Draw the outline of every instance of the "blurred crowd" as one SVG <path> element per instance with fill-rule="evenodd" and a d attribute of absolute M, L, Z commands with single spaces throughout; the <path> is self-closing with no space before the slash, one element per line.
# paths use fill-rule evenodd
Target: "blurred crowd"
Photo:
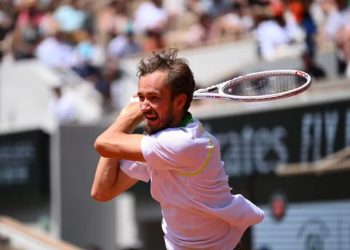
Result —
<path fill-rule="evenodd" d="M 303 60 L 305 69 L 315 77 L 325 77 L 325 72 L 315 63 L 315 57 L 320 46 L 331 44 L 337 49 L 338 73 L 350 77 L 350 9 L 348 0 L 176 0 L 102 0 L 98 1 L 88 0 L 0 0 L 0 60 L 19 60 L 36 58 L 51 68 L 61 68 L 71 70 L 90 82 L 103 95 L 105 109 L 118 109 L 112 89 L 123 75 L 118 66 L 119 62 L 128 56 L 160 49 L 170 46 L 183 47 L 194 47 L 212 43 L 235 40 L 249 37 L 255 39 L 257 52 L 262 60 L 272 61 L 282 54 L 296 49 Z"/>

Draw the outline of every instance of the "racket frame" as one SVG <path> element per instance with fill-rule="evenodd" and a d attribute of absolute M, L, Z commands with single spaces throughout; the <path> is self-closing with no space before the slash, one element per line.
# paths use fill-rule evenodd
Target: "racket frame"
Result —
<path fill-rule="evenodd" d="M 262 71 L 248 74 L 241 76 L 236 77 L 226 81 L 218 84 L 212 85 L 206 88 L 199 89 L 194 92 L 193 99 L 223 99 L 235 101 L 251 102 L 264 101 L 278 99 L 287 97 L 299 94 L 307 89 L 311 86 L 311 79 L 310 75 L 305 72 L 298 70 L 270 70 L 268 71 Z M 232 84 L 239 83 L 240 81 L 253 79 L 260 78 L 264 76 L 277 76 L 279 75 L 295 75 L 301 77 L 305 79 L 305 83 L 298 87 L 290 90 L 272 94 L 264 95 L 250 96 L 246 96 L 230 95 L 223 93 L 223 87 L 228 84 Z M 217 91 L 217 93 L 212 93 L 213 91 Z"/>

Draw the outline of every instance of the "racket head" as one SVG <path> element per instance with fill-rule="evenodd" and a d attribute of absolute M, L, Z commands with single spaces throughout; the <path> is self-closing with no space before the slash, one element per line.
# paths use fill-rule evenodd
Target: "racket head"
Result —
<path fill-rule="evenodd" d="M 283 98 L 301 93 L 310 87 L 311 83 L 311 76 L 305 72 L 297 70 L 272 70 L 270 71 L 263 71 L 240 76 L 216 85 L 210 86 L 207 88 L 195 91 L 194 95 L 194 99 L 209 99 L 207 98 L 225 99 L 237 101 L 254 102 L 271 100 Z"/>

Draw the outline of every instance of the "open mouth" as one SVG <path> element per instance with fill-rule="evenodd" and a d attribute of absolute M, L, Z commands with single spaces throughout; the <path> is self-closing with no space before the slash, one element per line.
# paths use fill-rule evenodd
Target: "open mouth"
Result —
<path fill-rule="evenodd" d="M 157 114 L 152 112 L 153 113 L 148 113 L 144 114 L 144 116 L 147 120 L 152 121 L 154 121 L 158 119 L 158 115 Z"/>

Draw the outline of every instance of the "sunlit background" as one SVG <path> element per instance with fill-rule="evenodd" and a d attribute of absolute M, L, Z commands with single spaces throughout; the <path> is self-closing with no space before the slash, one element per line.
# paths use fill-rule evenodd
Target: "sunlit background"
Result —
<path fill-rule="evenodd" d="M 162 48 L 175 47 L 179 49 L 179 55 L 187 59 L 193 71 L 198 88 L 208 86 L 242 74 L 275 69 L 296 69 L 308 72 L 313 78 L 312 86 L 307 92 L 281 100 L 255 103 L 245 103 L 209 100 L 194 101 L 190 111 L 220 140 L 223 160 L 234 193 L 242 193 L 265 210 L 266 217 L 263 222 L 249 229 L 242 240 L 248 250 L 350 250 L 350 164 L 349 159 L 350 127 L 350 9 L 348 0 L 131 0 L 65 0 L 0 0 L 0 249 L 17 250 L 81 249 L 92 250 L 125 250 L 129 249 L 164 250 L 160 208 L 149 194 L 149 184 L 141 183 L 114 200 L 106 203 L 95 202 L 89 195 L 98 157 L 93 148 L 94 140 L 115 118 L 137 89 L 136 65 L 142 57 Z"/>

